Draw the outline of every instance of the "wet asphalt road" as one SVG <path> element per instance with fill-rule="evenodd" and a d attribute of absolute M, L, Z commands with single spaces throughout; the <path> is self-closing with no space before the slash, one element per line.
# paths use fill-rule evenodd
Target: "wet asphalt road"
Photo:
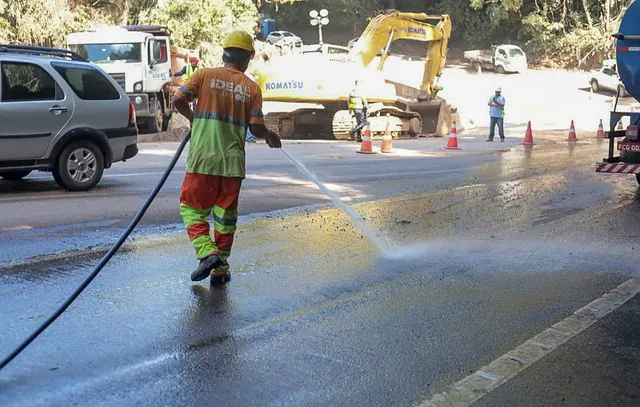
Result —
<path fill-rule="evenodd" d="M 82 297 L 29 349 L 0 374 L 0 405 L 416 405 L 631 277 L 637 275 L 637 261 L 640 194 L 632 177 L 595 175 L 592 163 L 602 156 L 606 148 L 590 139 L 573 146 L 551 138 L 541 140 L 531 152 L 517 147 L 508 153 L 470 155 L 444 165 L 473 167 L 434 180 L 427 174 L 362 184 L 358 210 L 372 226 L 395 242 L 394 257 L 382 258 L 341 212 L 331 209 L 300 211 L 245 222 L 240 229 L 233 257 L 233 281 L 223 289 L 190 283 L 187 276 L 194 263 L 188 241 L 176 230 L 161 244 L 134 248 L 117 256 Z M 97 261 L 91 256 L 43 263 L 36 267 L 16 267 L 0 272 L 0 350 L 12 348 L 71 292 Z M 433 169 L 424 156 L 412 165 Z M 370 193 L 376 183 L 387 193 Z"/>
<path fill-rule="evenodd" d="M 177 143 L 160 144 L 140 144 L 140 155 L 125 163 L 118 163 L 105 172 L 104 178 L 94 190 L 80 193 L 72 193 L 59 189 L 49 173 L 33 173 L 23 182 L 13 183 L 0 180 L 0 213 L 8 215 L 0 217 L 0 246 L 7 249 L 0 251 L 0 264 L 71 250 L 80 250 L 113 242 L 147 197 L 177 148 Z M 490 146 L 470 139 L 462 152 L 446 152 L 441 149 L 446 143 L 446 139 L 422 139 L 395 142 L 395 155 L 363 156 L 354 152 L 360 147 L 351 143 L 287 143 L 284 148 L 297 157 L 348 202 L 357 202 L 404 194 L 439 185 L 450 186 L 447 180 L 482 163 L 495 159 L 496 152 L 506 147 L 497 143 Z M 247 178 L 244 182 L 239 209 L 241 214 L 247 215 L 309 205 L 330 205 L 328 199 L 310 182 L 298 173 L 282 154 L 261 144 L 247 146 Z M 181 223 L 178 207 L 178 199 L 185 166 L 185 153 L 136 232 L 136 236 L 160 236 L 167 232 L 169 225 L 175 230 Z M 514 139 L 505 144 L 514 145 L 519 141 Z"/>

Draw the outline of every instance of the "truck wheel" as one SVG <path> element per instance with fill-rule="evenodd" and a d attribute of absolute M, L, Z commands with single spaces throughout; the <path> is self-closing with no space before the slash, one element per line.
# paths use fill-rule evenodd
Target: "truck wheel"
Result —
<path fill-rule="evenodd" d="M 150 107 L 149 111 L 150 115 L 147 122 L 147 128 L 148 132 L 152 133 L 156 133 L 160 132 L 163 126 L 163 110 L 159 99 L 155 96 L 150 99 Z"/>
<path fill-rule="evenodd" d="M 62 187 L 70 191 L 85 191 L 94 187 L 101 179 L 104 169 L 104 158 L 100 149 L 94 143 L 84 140 L 80 140 L 71 143 L 65 147 L 57 158 L 55 166 L 52 171 L 55 181 Z"/>
<path fill-rule="evenodd" d="M 477 62 L 474 62 L 473 65 L 473 69 L 477 72 L 475 73 L 481 74 L 482 72 L 482 67 L 481 63 Z"/>
<path fill-rule="evenodd" d="M 20 180 L 25 177 L 32 172 L 30 171 L 32 170 L 22 170 L 20 171 L 8 171 L 0 172 L 0 177 L 8 181 L 16 181 Z"/>
<path fill-rule="evenodd" d="M 505 74 L 505 70 L 503 66 L 499 65 L 495 68 L 496 73 L 501 74 Z"/>
<path fill-rule="evenodd" d="M 594 93 L 599 91 L 599 85 L 597 80 L 596 79 L 592 79 L 590 83 L 591 87 L 591 89 Z"/>

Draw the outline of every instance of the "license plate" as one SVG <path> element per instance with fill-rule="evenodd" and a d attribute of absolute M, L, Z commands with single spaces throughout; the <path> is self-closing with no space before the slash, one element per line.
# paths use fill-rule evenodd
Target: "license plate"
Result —
<path fill-rule="evenodd" d="M 619 142 L 617 146 L 619 151 L 640 152 L 640 143 L 622 142 L 623 141 Z"/>

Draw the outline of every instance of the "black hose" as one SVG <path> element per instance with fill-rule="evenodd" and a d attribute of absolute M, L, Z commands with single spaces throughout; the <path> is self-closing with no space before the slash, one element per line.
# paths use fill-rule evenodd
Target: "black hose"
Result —
<path fill-rule="evenodd" d="M 91 273 L 65 302 L 43 323 L 9 355 L 0 362 L 0 371 L 25 349 L 61 315 L 75 300 L 93 280 L 119 249 L 133 231 L 163 186 L 178 160 L 191 136 L 191 131 L 189 131 L 182 141 L 170 163 L 159 181 L 143 205 L 133 218 L 124 232 L 119 239 L 103 257 L 100 262 Z"/>

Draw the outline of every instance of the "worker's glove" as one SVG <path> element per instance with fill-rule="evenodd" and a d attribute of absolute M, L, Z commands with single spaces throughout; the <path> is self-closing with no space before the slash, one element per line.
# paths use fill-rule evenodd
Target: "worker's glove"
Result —
<path fill-rule="evenodd" d="M 281 148 L 282 145 L 280 137 L 275 133 L 273 132 L 269 132 L 266 138 L 266 142 L 269 146 L 271 148 Z"/>

